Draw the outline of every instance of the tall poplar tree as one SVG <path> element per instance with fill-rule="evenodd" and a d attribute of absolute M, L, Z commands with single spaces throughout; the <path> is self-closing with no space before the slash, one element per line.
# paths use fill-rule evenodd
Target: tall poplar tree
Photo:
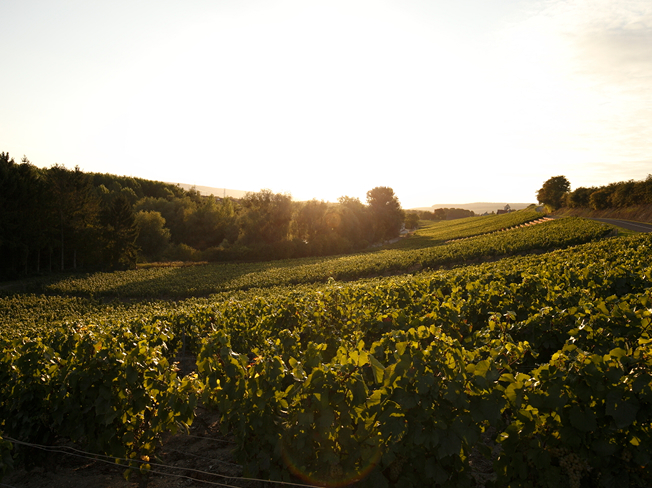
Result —
<path fill-rule="evenodd" d="M 67 248 L 71 248 L 73 269 L 77 267 L 78 251 L 85 248 L 85 244 L 90 242 L 89 235 L 94 229 L 99 213 L 99 200 L 94 191 L 89 175 L 84 173 L 77 167 L 73 170 L 69 170 L 61 165 L 55 165 L 47 171 L 48 185 L 52 194 L 53 206 L 58 216 L 61 258 L 61 270 L 65 269 L 65 259 Z"/>

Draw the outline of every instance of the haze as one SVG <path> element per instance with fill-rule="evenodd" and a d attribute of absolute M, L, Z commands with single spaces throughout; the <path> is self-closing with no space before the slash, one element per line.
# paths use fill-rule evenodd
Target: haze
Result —
<path fill-rule="evenodd" d="M 4 73 L 0 81 L 0 149 L 19 160 L 24 154 L 37 166 L 63 165 L 89 171 L 239 190 L 289 192 L 297 201 L 313 198 L 333 201 L 342 195 L 364 198 L 366 191 L 377 186 L 391 186 L 405 208 L 422 207 L 441 201 L 460 203 L 476 201 L 535 202 L 535 191 L 551 176 L 565 174 L 573 188 L 646 177 L 652 170 L 652 6 L 649 1 L 485 1 L 357 0 L 263 0 L 98 2 L 51 0 L 1 3 L 0 57 Z"/>

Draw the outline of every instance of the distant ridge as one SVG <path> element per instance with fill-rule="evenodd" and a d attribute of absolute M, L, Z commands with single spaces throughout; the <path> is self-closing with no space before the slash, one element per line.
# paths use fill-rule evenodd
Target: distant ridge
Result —
<path fill-rule="evenodd" d="M 512 210 L 518 210 L 526 208 L 533 203 L 513 203 L 475 202 L 477 203 L 457 204 L 436 204 L 430 207 L 420 207 L 413 210 L 425 210 L 432 211 L 438 208 L 456 208 L 470 210 L 477 214 L 482 214 L 486 212 L 490 213 L 495 212 L 500 209 L 502 210 L 508 203 Z"/>
<path fill-rule="evenodd" d="M 196 185 L 181 183 L 171 183 L 173 184 L 177 184 L 186 191 L 194 187 L 201 195 L 206 196 L 213 195 L 216 197 L 223 197 L 227 196 L 233 198 L 242 198 L 248 191 L 237 190 Z"/>

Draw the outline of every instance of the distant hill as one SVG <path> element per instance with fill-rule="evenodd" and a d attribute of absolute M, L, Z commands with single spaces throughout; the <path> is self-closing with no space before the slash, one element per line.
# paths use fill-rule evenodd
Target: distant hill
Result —
<path fill-rule="evenodd" d="M 194 187 L 201 195 L 206 196 L 213 195 L 216 197 L 223 197 L 227 196 L 233 198 L 242 198 L 247 192 L 247 191 L 219 188 L 187 184 L 183 183 L 175 183 L 185 190 L 188 190 Z"/>
<path fill-rule="evenodd" d="M 413 210 L 425 210 L 432 211 L 438 208 L 459 208 L 473 211 L 476 214 L 482 214 L 486 212 L 491 213 L 504 208 L 508 203 L 478 202 L 474 203 L 462 204 L 437 204 L 430 207 L 421 207 Z M 517 210 L 526 208 L 533 203 L 509 203 L 512 210 Z"/>

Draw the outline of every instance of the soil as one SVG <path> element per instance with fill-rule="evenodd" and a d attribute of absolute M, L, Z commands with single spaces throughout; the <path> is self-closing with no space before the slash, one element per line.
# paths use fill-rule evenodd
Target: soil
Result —
<path fill-rule="evenodd" d="M 116 464 L 114 460 L 106 457 L 98 457 L 80 452 L 83 448 L 70 443 L 57 446 L 62 452 L 48 453 L 45 462 L 31 470 L 17 469 L 0 480 L 0 487 L 27 488 L 146 488 L 180 488 L 220 486 L 250 488 L 263 488 L 263 483 L 249 480 L 235 479 L 242 476 L 242 469 L 235 462 L 231 453 L 235 445 L 234 440 L 224 436 L 219 429 L 219 413 L 200 406 L 196 409 L 194 422 L 187 433 L 168 434 L 162 438 L 162 445 L 157 451 L 158 459 L 150 461 L 152 471 L 146 482 L 137 474 L 126 480 L 124 476 L 125 467 Z M 195 357 L 189 354 L 179 355 L 175 358 L 182 374 L 190 374 L 194 369 Z"/>
<path fill-rule="evenodd" d="M 136 475 L 127 481 L 123 474 L 125 468 L 110 460 L 96 459 L 72 450 L 76 446 L 69 444 L 60 447 L 71 454 L 53 453 L 44 464 L 29 470 L 19 469 L 4 477 L 0 482 L 0 487 L 21 488 L 182 488 L 219 486 L 236 488 L 285 488 L 293 485 L 242 479 L 242 468 L 235 463 L 231 454 L 234 445 L 233 439 L 223 437 L 219 430 L 219 413 L 200 407 L 189 434 L 169 435 L 163 439 L 163 444 L 158 453 L 157 466 L 152 465 L 152 473 L 145 482 Z M 486 482 L 496 479 L 492 461 L 484 458 L 475 448 L 470 454 L 472 473 L 477 488 L 484 488 Z M 494 459 L 498 454 L 500 449 L 492 440 L 493 431 L 482 434 L 482 442 L 492 450 Z M 307 486 L 298 481 L 298 486 Z"/>
<path fill-rule="evenodd" d="M 77 448 L 72 443 L 60 447 L 71 454 L 53 453 L 44 464 L 29 470 L 19 469 L 4 477 L 0 482 L 0 487 L 21 488 L 182 488 L 219 486 L 237 488 L 290 488 L 292 484 L 266 482 L 241 478 L 243 470 L 235 462 L 231 453 L 235 444 L 233 440 L 223 436 L 219 430 L 219 414 L 199 406 L 189 433 L 180 433 L 165 437 L 155 462 L 161 466 L 152 465 L 152 473 L 144 484 L 137 474 L 127 481 L 123 474 L 125 468 L 116 464 L 113 460 L 94 459 L 90 456 L 80 454 L 68 448 Z M 496 478 L 492 461 L 483 457 L 476 448 L 470 454 L 470 463 L 476 488 L 484 488 L 485 483 Z M 500 449 L 492 440 L 495 434 L 493 430 L 482 434 L 481 442 L 491 450 L 493 460 L 498 456 Z M 297 479 L 297 486 L 307 486 Z"/>
<path fill-rule="evenodd" d="M 242 474 L 242 469 L 235 464 L 231 454 L 234 444 L 232 440 L 223 437 L 219 430 L 219 414 L 200 407 L 189 434 L 169 435 L 163 439 L 163 444 L 158 452 L 159 460 L 153 461 L 166 467 L 152 465 L 152 470 L 157 472 L 150 475 L 146 484 L 147 488 L 161 488 L 231 486 L 250 488 L 262 487 L 262 483 L 248 480 L 237 480 Z M 139 488 L 143 485 L 137 474 L 127 481 L 123 475 L 125 468 L 116 464 L 112 460 L 94 459 L 89 456 L 70 450 L 70 454 L 58 453 L 49 454 L 48 461 L 42 465 L 29 470 L 20 469 L 4 477 L 0 483 L 0 487 L 30 488 Z M 67 444 L 61 449 L 76 448 L 71 444 Z"/>

